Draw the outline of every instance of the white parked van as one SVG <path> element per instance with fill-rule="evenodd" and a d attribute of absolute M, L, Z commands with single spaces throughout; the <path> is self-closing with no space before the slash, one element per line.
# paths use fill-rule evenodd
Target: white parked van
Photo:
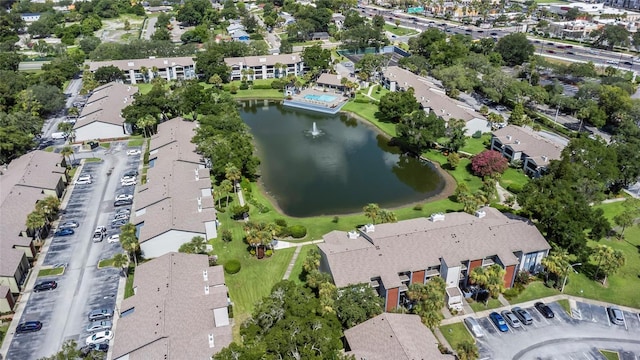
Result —
<path fill-rule="evenodd" d="M 67 136 L 66 133 L 62 132 L 54 132 L 56 133 L 52 133 L 51 136 L 52 139 L 66 139 Z"/>
<path fill-rule="evenodd" d="M 481 327 L 476 319 L 472 317 L 468 317 L 464 319 L 464 322 L 467 327 L 472 334 L 477 338 L 483 337 L 484 333 Z"/>

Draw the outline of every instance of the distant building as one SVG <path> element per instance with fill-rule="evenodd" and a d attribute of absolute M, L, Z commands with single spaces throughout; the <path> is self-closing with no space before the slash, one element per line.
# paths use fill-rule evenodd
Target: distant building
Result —
<path fill-rule="evenodd" d="M 444 91 L 426 78 L 417 75 L 409 71 L 396 66 L 388 66 L 383 72 L 382 81 L 383 85 L 391 91 L 405 91 L 413 87 L 415 98 L 422 108 L 426 111 L 432 112 L 441 117 L 447 122 L 451 119 L 460 119 L 466 122 L 465 131 L 465 135 L 470 136 L 479 131 L 482 133 L 491 132 L 490 124 L 485 117 L 477 112 L 472 108 L 446 95 Z"/>
<path fill-rule="evenodd" d="M 126 137 L 132 133 L 132 128 L 130 124 L 127 124 L 121 114 L 122 110 L 133 102 L 133 95 L 139 90 L 134 86 L 112 82 L 101 86 L 93 90 L 86 103 L 82 109 L 73 129 L 75 134 L 75 141 L 84 141 L 98 139 L 106 139 Z"/>
<path fill-rule="evenodd" d="M 188 80 L 196 78 L 196 64 L 193 57 L 153 58 L 145 59 L 137 59 L 89 62 L 89 71 L 94 72 L 101 67 L 110 66 L 114 66 L 123 71 L 125 78 L 125 83 L 133 84 L 149 82 L 155 78 L 160 77 L 168 81 L 175 80 Z"/>
<path fill-rule="evenodd" d="M 27 229 L 25 224 L 28 214 L 34 210 L 37 202 L 49 196 L 61 198 L 64 194 L 68 180 L 63 157 L 59 154 L 36 150 L 15 159 L 0 168 L 0 242 L 0 288 L 7 287 L 11 293 L 16 294 L 20 292 L 25 281 L 30 268 L 29 261 L 34 259 L 36 255 L 36 247 L 34 243 L 35 235 L 31 229 Z M 3 297 L 9 299 L 5 304 L 0 303 L 0 308 L 11 303 L 10 298 L 0 290 L 0 301 Z M 41 237 L 46 237 L 49 229 L 46 225 L 41 232 Z"/>
<path fill-rule="evenodd" d="M 236 41 L 245 42 L 249 42 L 250 40 L 250 36 L 246 31 L 242 30 L 236 30 L 238 31 L 234 31 L 231 35 L 233 40 Z"/>
<path fill-rule="evenodd" d="M 438 348 L 439 343 L 431 331 L 421 321 L 419 315 L 384 313 L 344 331 L 346 342 L 346 354 L 354 356 L 356 360 L 418 360 L 440 360 L 451 359 L 453 357 L 441 354 Z"/>
<path fill-rule="evenodd" d="M 315 32 L 311 34 L 311 40 L 328 40 L 329 38 L 329 34 L 326 32 Z"/>
<path fill-rule="evenodd" d="M 40 19 L 41 15 L 40 13 L 24 13 L 20 14 L 22 20 L 26 22 L 26 23 L 30 23 L 38 21 Z"/>
<path fill-rule="evenodd" d="M 329 273 L 338 288 L 364 283 L 369 284 L 385 299 L 385 310 L 390 311 L 408 303 L 407 295 L 408 285 L 415 283 L 423 284 L 433 277 L 440 276 L 446 283 L 446 301 L 450 308 L 462 308 L 462 294 L 460 288 L 468 285 L 469 275 L 474 268 L 497 264 L 505 269 L 504 285 L 507 289 L 513 286 L 518 271 L 539 272 L 541 261 L 548 253 L 550 246 L 533 223 L 525 219 L 509 214 L 504 214 L 493 208 L 485 207 L 476 212 L 476 216 L 465 213 L 434 214 L 428 218 L 421 218 L 377 225 L 368 225 L 351 232 L 333 231 L 323 236 L 324 242 L 318 245 L 321 255 L 320 270 Z"/>
<path fill-rule="evenodd" d="M 241 30 L 245 31 L 245 27 L 242 24 L 238 23 L 233 23 L 226 27 L 226 29 L 228 34 L 232 35 L 235 32 Z"/>
<path fill-rule="evenodd" d="M 261 79 L 280 78 L 292 74 L 296 76 L 301 76 L 304 72 L 304 62 L 299 53 L 290 54 L 268 55 L 227 58 L 224 59 L 227 66 L 231 68 L 230 80 L 240 80 L 245 76 L 250 80 Z"/>
<path fill-rule="evenodd" d="M 117 321 L 117 329 L 112 347 L 112 358 L 118 360 L 152 359 L 175 360 L 188 359 L 209 360 L 215 354 L 232 342 L 232 328 L 228 307 L 231 303 L 229 299 L 222 266 L 209 266 L 207 255 L 177 253 L 171 252 L 137 266 L 133 285 L 134 295 L 123 300 L 119 310 L 120 317 Z"/>
<path fill-rule="evenodd" d="M 322 73 L 316 81 L 317 85 L 325 89 L 333 89 L 339 91 L 345 91 L 346 87 L 342 82 L 343 77 L 340 75 L 326 73 Z"/>
<path fill-rule="evenodd" d="M 491 143 L 491 149 L 499 152 L 510 161 L 521 161 L 525 173 L 533 177 L 538 177 L 545 172 L 551 160 L 559 160 L 564 147 L 540 136 L 537 133 L 530 129 L 512 125 L 509 125 L 493 132 Z"/>
<path fill-rule="evenodd" d="M 151 138 L 149 150 L 149 169 L 147 173 L 147 183 L 139 187 L 134 206 L 134 214 L 131 221 L 136 227 L 141 250 L 146 258 L 158 257 L 173 251 L 178 251 L 181 245 L 190 241 L 193 237 L 200 236 L 207 240 L 217 237 L 215 209 L 209 170 L 205 165 L 201 155 L 196 152 L 196 145 L 190 141 L 195 134 L 196 123 L 178 117 L 158 125 L 158 133 Z"/>

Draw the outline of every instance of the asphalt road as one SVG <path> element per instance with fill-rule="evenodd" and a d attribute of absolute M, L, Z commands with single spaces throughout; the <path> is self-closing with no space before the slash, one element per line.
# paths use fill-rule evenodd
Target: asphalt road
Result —
<path fill-rule="evenodd" d="M 87 162 L 81 170 L 81 174 L 91 174 L 94 180 L 93 184 L 83 185 L 71 185 L 68 201 L 62 211 L 61 221 L 72 220 L 78 221 L 80 225 L 71 236 L 53 238 L 46 253 L 43 265 L 66 264 L 65 273 L 59 276 L 47 277 L 58 282 L 58 288 L 52 291 L 41 293 L 30 293 L 31 289 L 26 290 L 30 295 L 20 321 L 37 320 L 44 322 L 43 329 L 37 333 L 19 334 L 14 336 L 7 354 L 7 359 L 38 359 L 44 356 L 49 356 L 58 351 L 64 341 L 71 339 L 76 340 L 79 346 L 83 346 L 86 338 L 90 334 L 84 330 L 88 324 L 87 315 L 91 310 L 100 308 L 115 309 L 118 284 L 120 277 L 119 269 L 112 268 L 97 269 L 100 259 L 110 258 L 115 254 L 123 251 L 118 243 L 109 243 L 105 240 L 97 243 L 92 242 L 92 235 L 96 226 L 103 225 L 108 229 L 107 236 L 120 231 L 109 226 L 114 215 L 113 201 L 117 194 L 134 192 L 132 187 L 125 189 L 121 186 L 119 180 L 122 174 L 130 169 L 137 169 L 140 157 L 126 155 L 126 142 L 112 143 L 111 149 L 100 148 L 96 151 L 76 154 L 76 158 L 89 157 L 97 157 L 104 160 L 100 162 Z M 110 169 L 112 175 L 107 175 Z"/>
<path fill-rule="evenodd" d="M 77 101 L 77 97 L 82 87 L 82 79 L 78 78 L 73 78 L 69 83 L 67 87 L 64 92 L 67 97 L 65 106 L 67 109 L 73 106 L 73 103 Z M 45 122 L 43 128 L 42 135 L 42 139 L 46 139 L 50 138 L 52 133 L 58 132 L 58 124 L 63 121 L 67 117 L 65 115 L 49 117 Z"/>
<path fill-rule="evenodd" d="M 143 32 L 143 38 L 147 40 L 149 40 L 151 37 L 155 32 L 155 25 L 157 21 L 157 17 L 153 16 L 155 17 L 148 17 L 146 23 L 145 28 Z"/>
<path fill-rule="evenodd" d="M 534 307 L 526 308 L 533 318 L 533 323 L 516 328 L 509 326 L 509 332 L 499 332 L 495 326 L 487 316 L 477 319 L 484 330 L 485 336 L 477 340 L 481 359 L 510 359 L 519 360 L 552 359 L 565 360 L 574 359 L 601 359 L 598 349 L 611 349 L 625 354 L 625 358 L 636 359 L 632 356 L 640 356 L 640 321 L 637 314 L 625 311 L 626 326 L 610 324 L 605 307 L 576 302 L 580 314 L 575 314 L 575 318 L 568 315 L 559 304 L 555 303 L 548 304 L 555 313 L 555 318 L 550 319 L 544 318 Z"/>

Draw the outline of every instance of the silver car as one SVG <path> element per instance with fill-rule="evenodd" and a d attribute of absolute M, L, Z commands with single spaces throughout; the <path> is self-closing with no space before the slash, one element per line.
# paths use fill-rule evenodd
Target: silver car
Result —
<path fill-rule="evenodd" d="M 625 323 L 624 316 L 622 312 L 619 308 L 613 307 L 608 307 L 607 309 L 610 319 L 613 324 L 620 325 L 624 325 Z"/>
<path fill-rule="evenodd" d="M 112 322 L 107 320 L 102 320 L 104 321 L 96 321 L 91 323 L 86 327 L 86 331 L 91 333 L 100 331 L 109 330 L 112 328 Z"/>
<path fill-rule="evenodd" d="M 501 312 L 501 314 L 506 321 L 507 322 L 514 328 L 518 328 L 522 326 L 520 320 L 511 312 L 506 310 Z"/>

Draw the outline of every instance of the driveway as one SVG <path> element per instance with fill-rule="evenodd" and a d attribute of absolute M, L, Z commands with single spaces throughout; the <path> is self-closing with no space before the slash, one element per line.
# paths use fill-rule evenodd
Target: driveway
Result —
<path fill-rule="evenodd" d="M 100 260 L 110 258 L 115 254 L 123 251 L 118 243 L 109 243 L 105 240 L 95 243 L 91 240 L 95 227 L 101 225 L 106 226 L 108 230 L 107 236 L 119 232 L 119 229 L 112 229 L 110 225 L 114 215 L 113 201 L 117 193 L 133 193 L 133 188 L 123 189 L 119 180 L 122 174 L 128 170 L 138 168 L 140 157 L 126 156 L 127 142 L 112 143 L 110 150 L 101 149 L 90 154 L 103 160 L 99 162 L 87 162 L 78 170 L 77 174 L 91 174 L 94 183 L 86 185 L 70 185 L 70 194 L 63 204 L 61 221 L 74 220 L 80 224 L 73 235 L 64 237 L 54 237 L 48 241 L 48 250 L 39 256 L 45 256 L 43 266 L 66 265 L 64 274 L 45 278 L 58 281 L 57 289 L 41 293 L 31 293 L 31 287 L 25 290 L 27 301 L 19 321 L 38 320 L 43 322 L 43 329 L 37 333 L 16 334 L 11 341 L 7 355 L 8 359 L 30 360 L 52 355 L 59 350 L 63 342 L 70 339 L 76 340 L 81 347 L 89 334 L 85 329 L 88 323 L 87 315 L 91 310 L 100 308 L 115 309 L 118 284 L 120 279 L 119 269 L 111 268 L 98 269 L 97 265 Z M 107 175 L 110 169 L 112 175 Z"/>
<path fill-rule="evenodd" d="M 487 316 L 477 319 L 485 332 L 485 336 L 477 340 L 481 359 L 506 359 L 523 360 L 546 359 L 605 359 L 598 350 L 605 349 L 624 353 L 624 358 L 634 359 L 640 355 L 640 321 L 637 314 L 625 311 L 626 326 L 610 324 L 605 307 L 577 302 L 576 307 L 580 316 L 573 318 L 567 314 L 559 304 L 554 302 L 548 304 L 555 313 L 555 317 L 551 319 L 544 318 L 534 307 L 526 307 L 533 318 L 533 324 L 516 328 L 509 326 L 509 331 L 504 333 L 499 331 Z"/>

